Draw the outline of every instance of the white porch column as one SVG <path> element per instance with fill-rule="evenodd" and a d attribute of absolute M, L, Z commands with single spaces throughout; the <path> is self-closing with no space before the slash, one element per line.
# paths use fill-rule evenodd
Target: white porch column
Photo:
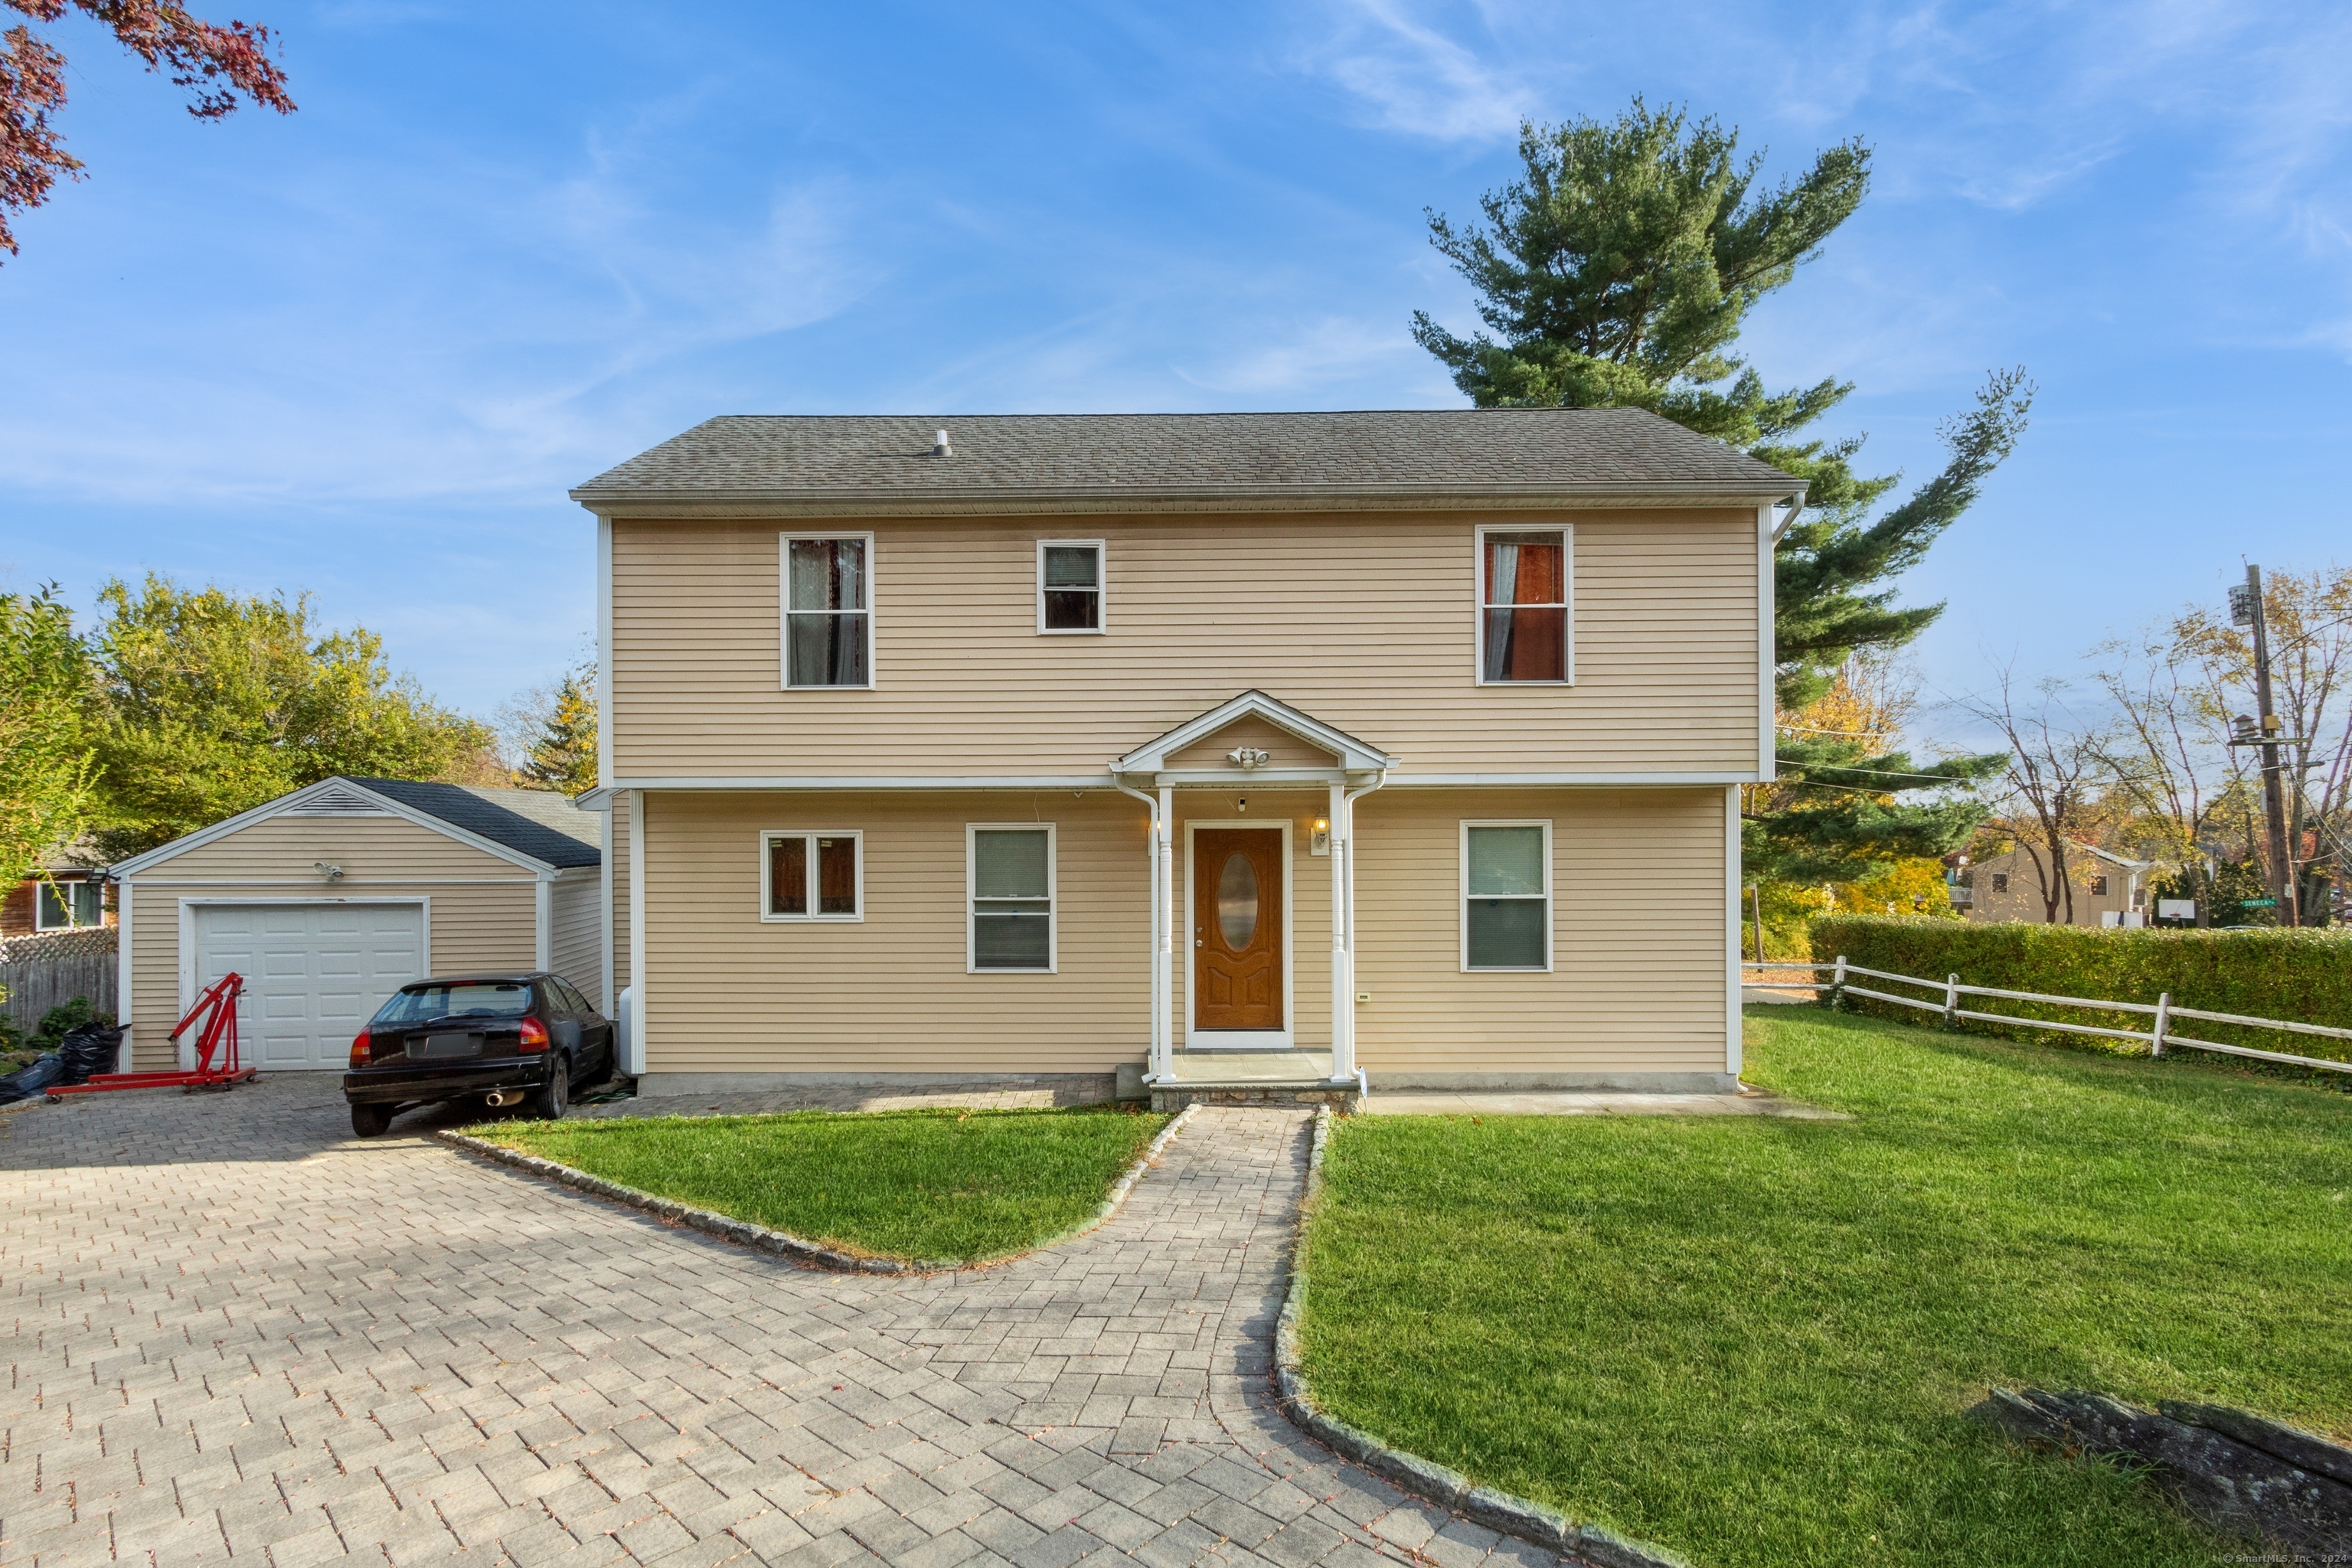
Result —
<path fill-rule="evenodd" d="M 1353 1077 L 1353 984 L 1349 940 L 1350 898 L 1348 871 L 1349 837 L 1346 825 L 1349 807 L 1344 782 L 1330 784 L 1328 813 L 1331 884 L 1331 1030 L 1334 1080 Z"/>
<path fill-rule="evenodd" d="M 1155 1075 L 1164 1078 L 1172 1078 L 1172 974 L 1175 951 L 1172 833 L 1172 788 L 1162 784 L 1158 791 L 1157 831 L 1159 876 L 1158 883 L 1160 944 L 1153 1003 L 1155 1013 Z"/>

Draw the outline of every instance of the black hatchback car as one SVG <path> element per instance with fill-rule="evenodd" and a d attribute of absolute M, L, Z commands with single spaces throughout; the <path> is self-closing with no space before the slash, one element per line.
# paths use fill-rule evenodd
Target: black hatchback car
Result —
<path fill-rule="evenodd" d="M 572 1084 L 599 1082 L 614 1068 L 614 1027 L 576 989 L 558 975 L 536 973 L 430 978 L 411 984 L 394 994 L 353 1039 L 343 1085 L 355 1132 L 363 1138 L 382 1134 L 398 1111 L 417 1105 L 477 1098 L 490 1109 L 526 1103 L 530 1112 L 545 1119 L 561 1118 L 569 1103 Z"/>

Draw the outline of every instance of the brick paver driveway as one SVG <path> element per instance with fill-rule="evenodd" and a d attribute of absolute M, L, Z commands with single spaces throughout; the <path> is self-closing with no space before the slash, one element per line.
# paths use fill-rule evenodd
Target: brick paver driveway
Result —
<path fill-rule="evenodd" d="M 1265 1370 L 1304 1157 L 1303 1118 L 1267 1110 L 1203 1110 L 1112 1224 L 1071 1246 L 991 1269 L 903 1280 L 806 1271 L 471 1159 L 415 1134 L 358 1143 L 333 1087 L 284 1075 L 225 1095 L 121 1094 L 0 1115 L 0 1278 L 10 1380 L 0 1394 L 0 1563 L 260 1562 L 789 1563 L 811 1568 L 1064 1568 L 1081 1561 L 1181 1568 L 1203 1559 L 1354 1568 L 1378 1557 L 1472 1568 L 1490 1556 L 1549 1565 L 1550 1556 L 1423 1506 L 1307 1441 L 1271 1405 Z"/>

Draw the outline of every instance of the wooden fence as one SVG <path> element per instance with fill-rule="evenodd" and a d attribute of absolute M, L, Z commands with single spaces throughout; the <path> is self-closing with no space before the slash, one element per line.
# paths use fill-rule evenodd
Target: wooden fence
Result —
<path fill-rule="evenodd" d="M 1850 994 L 1939 1015 L 1948 1023 L 1965 1020 L 2134 1041 L 2148 1046 L 2150 1056 L 2160 1057 L 2169 1048 L 2179 1047 L 2350 1074 L 2352 1062 L 2301 1056 L 2189 1037 L 2177 1028 L 2179 1020 L 2200 1021 L 2352 1042 L 2352 1030 L 2196 1009 L 2174 1005 L 2169 993 L 2161 994 L 2155 1005 L 2088 999 L 1962 984 L 1957 973 L 1940 981 L 1853 966 L 1842 953 L 1833 963 L 1743 963 L 1742 969 L 1831 973 L 1829 984 L 1814 986 L 1836 998 Z M 1981 997 L 2149 1016 L 2151 1028 L 2138 1031 L 1968 1009 L 1960 1005 L 1963 997 Z M 1936 992 L 1932 998 L 1911 997 L 1852 984 L 1854 976 Z M 1743 990 L 1787 990 L 1801 988 L 1801 984 L 1743 982 Z"/>
<path fill-rule="evenodd" d="M 112 1016 L 118 1000 L 118 930 L 112 927 L 97 927 L 42 933 L 0 942 L 0 985 L 6 993 L 0 1013 L 27 1034 L 37 1027 L 45 1013 L 79 996 L 87 997 L 98 1012 Z"/>

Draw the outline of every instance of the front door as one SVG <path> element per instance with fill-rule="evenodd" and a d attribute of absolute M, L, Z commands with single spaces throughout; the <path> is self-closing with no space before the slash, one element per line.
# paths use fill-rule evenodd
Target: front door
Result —
<path fill-rule="evenodd" d="M 1276 827 L 1195 829 L 1192 841 L 1193 1027 L 1199 1030 L 1280 1030 L 1285 1027 L 1283 832 Z"/>

